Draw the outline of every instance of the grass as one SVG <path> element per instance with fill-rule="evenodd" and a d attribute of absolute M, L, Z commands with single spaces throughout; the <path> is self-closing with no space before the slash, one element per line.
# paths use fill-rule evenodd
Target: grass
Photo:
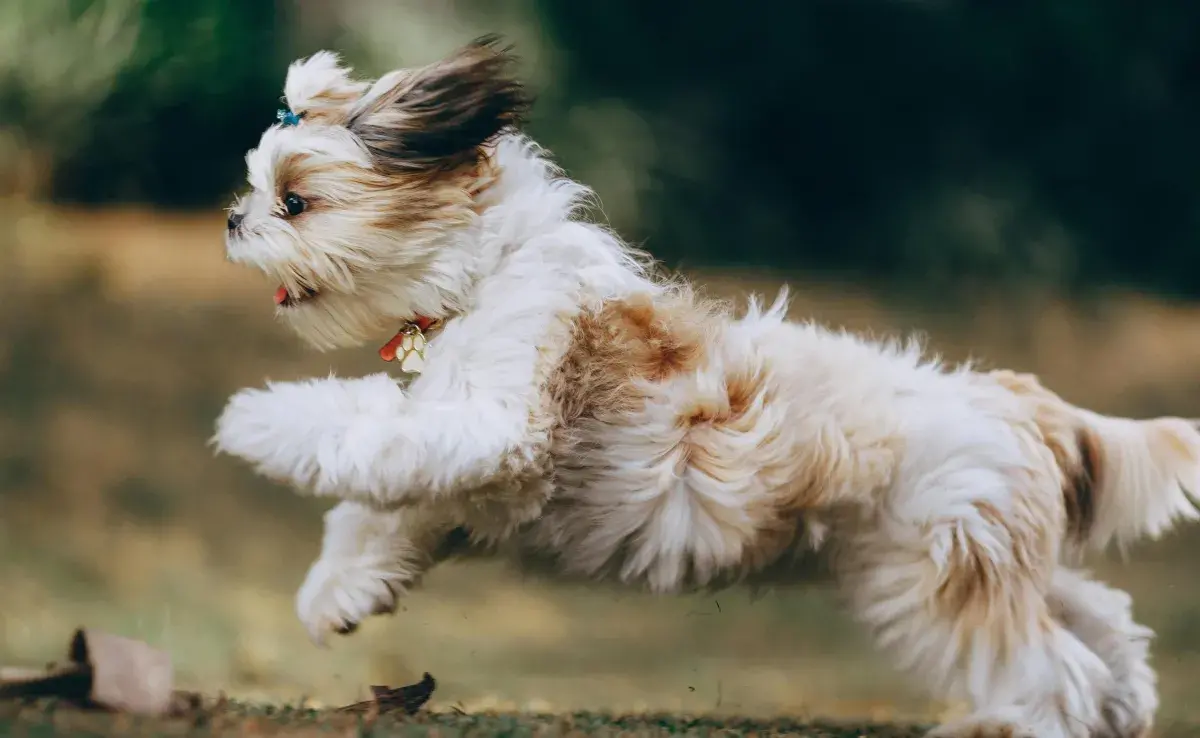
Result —
<path fill-rule="evenodd" d="M 413 716 L 397 715 L 363 716 L 291 706 L 227 703 L 184 717 L 160 720 L 88 713 L 41 704 L 0 709 L 0 736 L 69 736 L 92 735 L 137 736 L 283 736 L 298 738 L 335 735 L 386 738 L 434 738 L 593 736 L 795 736 L 799 738 L 920 738 L 932 725 L 928 723 L 867 722 L 695 716 L 661 713 L 626 715 L 591 712 L 553 714 L 426 712 Z M 1157 727 L 1157 738 L 1182 738 L 1200 735 L 1200 727 L 1177 723 Z"/>
<path fill-rule="evenodd" d="M 936 705 L 891 670 L 840 612 L 832 592 L 817 583 L 752 600 L 744 591 L 662 600 L 603 588 L 548 586 L 493 564 L 439 568 L 394 618 L 378 619 L 327 651 L 310 646 L 292 613 L 292 597 L 319 545 L 321 505 L 262 480 L 229 458 L 213 458 L 204 444 L 225 398 L 244 385 L 327 373 L 362 374 L 383 369 L 371 350 L 314 354 L 270 321 L 270 284 L 222 260 L 220 213 L 199 216 L 130 211 L 80 212 L 0 204 L 7 228 L 0 244 L 0 523 L 0 663 L 35 664 L 59 657 L 71 629 L 83 624 L 141 638 L 173 653 L 180 687 L 259 703 L 328 706 L 364 699 L 367 684 L 407 684 L 428 670 L 440 679 L 434 706 L 439 734 L 467 734 L 455 711 L 574 714 L 585 711 L 736 716 L 931 722 L 953 706 Z M 860 286 L 800 282 L 793 314 L 878 333 L 924 329 L 934 347 L 954 359 L 978 352 L 994 364 L 1035 371 L 1069 398 L 1112 413 L 1200 415 L 1195 369 L 1200 363 L 1200 308 L 1124 293 L 1091 303 L 993 296 L 952 311 Z M 1130 563 L 1100 559 L 1094 567 L 1108 580 L 1134 593 L 1139 617 L 1157 630 L 1156 663 L 1162 675 L 1163 720 L 1200 722 L 1191 676 L 1200 665 L 1200 597 L 1186 563 L 1200 548 L 1195 531 L 1132 551 Z M 702 282 L 720 296 L 752 289 L 774 295 L 778 275 L 704 274 Z M 6 715 L 0 708 L 0 731 L 55 731 L 53 723 L 75 719 L 68 711 Z M 253 725 L 302 731 L 258 714 Z M 187 726 L 158 726 L 172 735 Z"/>
<path fill-rule="evenodd" d="M 312 736 L 333 735 L 460 738 L 479 736 L 529 736 L 784 735 L 835 738 L 870 735 L 891 738 L 917 738 L 929 727 L 916 724 L 809 722 L 784 719 L 764 720 L 661 714 L 617 715 L 584 712 L 556 714 L 479 713 L 420 713 L 415 716 L 365 716 L 284 706 L 231 704 L 181 718 L 156 720 L 94 714 L 39 705 L 0 712 L 0 736 L 112 735 L 133 736 Z"/>

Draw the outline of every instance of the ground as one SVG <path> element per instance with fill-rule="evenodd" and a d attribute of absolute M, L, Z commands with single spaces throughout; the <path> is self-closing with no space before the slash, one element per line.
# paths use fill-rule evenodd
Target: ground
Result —
<path fill-rule="evenodd" d="M 441 738 L 466 738 L 490 736 L 646 736 L 673 735 L 696 736 L 796 736 L 806 738 L 919 738 L 929 726 L 918 724 L 800 721 L 784 718 L 764 720 L 659 714 L 624 716 L 589 713 L 549 715 L 505 713 L 421 713 L 415 716 L 366 716 L 295 708 L 231 704 L 187 718 L 170 720 L 138 720 L 87 713 L 44 705 L 0 707 L 0 736 L 185 736 L 283 736 L 294 738 L 330 735 L 387 737 L 434 736 Z M 1200 735 L 1200 727 L 1175 724 L 1156 730 L 1157 738 L 1181 738 Z"/>
<path fill-rule="evenodd" d="M 804 723 L 783 719 L 768 721 L 730 718 L 711 718 L 652 714 L 626 717 L 591 713 L 548 715 L 489 713 L 421 713 L 416 716 L 368 716 L 284 707 L 230 705 L 182 719 L 166 720 L 139 720 L 94 714 L 42 704 L 20 707 L 0 708 L 0 736 L 110 735 L 233 736 L 307 736 L 326 735 L 467 737 L 471 736 L 684 735 L 789 735 L 822 737 L 871 735 L 897 738 L 922 735 L 920 726 L 877 724 Z"/>

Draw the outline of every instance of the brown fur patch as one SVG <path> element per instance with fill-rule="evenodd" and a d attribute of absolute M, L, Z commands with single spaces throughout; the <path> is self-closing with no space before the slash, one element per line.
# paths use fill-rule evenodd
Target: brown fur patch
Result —
<path fill-rule="evenodd" d="M 472 202 L 472 211 L 477 215 L 482 215 L 486 207 L 480 200 L 499 180 L 500 172 L 495 162 L 495 150 L 486 150 L 475 164 L 468 169 L 469 183 L 465 189 Z"/>
<path fill-rule="evenodd" d="M 436 177 L 430 173 L 418 171 L 390 174 L 362 168 L 352 164 L 314 163 L 308 155 L 295 153 L 280 157 L 274 168 L 278 213 L 283 216 L 283 199 L 289 191 L 305 198 L 306 207 L 301 216 L 325 206 L 340 207 L 341 201 L 349 199 L 369 212 L 378 213 L 369 224 L 377 229 L 410 233 L 422 227 L 444 229 L 473 217 L 474 199 L 471 189 L 477 176 L 474 167 Z"/>
<path fill-rule="evenodd" d="M 721 397 L 697 405 L 681 413 L 677 421 L 687 432 L 681 443 L 682 450 L 681 463 L 708 478 L 723 484 L 734 483 L 745 473 L 745 456 L 731 455 L 727 445 L 720 442 L 722 434 L 738 435 L 752 432 L 758 418 L 747 413 L 755 397 L 767 392 L 762 376 L 726 376 L 725 390 Z M 707 518 L 717 522 L 729 550 L 744 549 L 739 569 L 752 571 L 774 560 L 794 537 L 796 526 L 781 524 L 779 510 L 774 498 L 759 500 L 748 498 L 744 501 L 745 507 L 730 508 L 709 497 L 698 495 L 693 498 Z M 771 469 L 756 470 L 757 475 L 772 476 Z"/>
<path fill-rule="evenodd" d="M 350 112 L 346 126 L 363 141 L 381 170 L 396 173 L 415 170 L 436 171 L 453 170 L 479 159 L 480 149 L 505 129 L 518 124 L 532 101 L 512 72 L 516 60 L 495 36 L 487 36 L 469 44 L 443 60 L 399 77 L 390 89 L 362 103 Z"/>
<path fill-rule="evenodd" d="M 310 157 L 303 153 L 290 153 L 281 157 L 275 162 L 273 171 L 277 197 L 281 198 L 288 192 L 297 192 L 303 196 L 312 197 L 312 192 L 298 192 L 304 189 L 303 183 L 306 175 L 314 170 L 314 166 L 308 162 Z"/>
<path fill-rule="evenodd" d="M 582 428 L 590 421 L 628 427 L 646 402 L 646 386 L 665 384 L 709 368 L 705 349 L 727 318 L 718 305 L 695 299 L 687 290 L 656 297 L 646 294 L 608 303 L 599 310 L 581 315 L 576 321 L 570 347 L 548 383 L 552 412 L 556 417 L 556 457 L 569 463 L 577 447 L 584 448 L 591 442 Z M 705 396 L 691 396 L 675 410 L 675 426 L 684 433 L 673 450 L 677 477 L 693 474 L 736 488 L 748 472 L 747 465 L 759 461 L 755 451 L 730 440 L 754 432 L 761 419 L 760 408 L 771 396 L 766 369 L 726 369 L 720 390 Z M 723 541 L 720 548 L 734 557 L 724 561 L 684 560 L 679 587 L 728 586 L 778 561 L 794 545 L 802 529 L 799 513 L 786 509 L 781 496 L 748 491 L 736 504 L 697 492 L 689 497 L 698 517 L 711 521 Z M 795 474 L 788 454 L 763 450 L 762 465 L 752 470 L 764 489 L 777 489 L 789 484 Z M 622 544 L 605 565 L 604 572 L 616 572 L 628 553 Z M 769 433 L 759 441 L 769 446 L 778 439 Z M 655 508 L 644 513 L 648 521 L 659 513 Z M 664 494 L 658 501 L 666 505 L 670 497 Z"/>
<path fill-rule="evenodd" d="M 957 618 L 981 619 L 992 610 L 1000 592 L 1005 574 L 996 570 L 996 566 L 990 554 L 973 539 L 957 529 L 951 532 L 951 548 L 956 554 L 943 580 L 935 592 L 940 606 Z"/>
<path fill-rule="evenodd" d="M 412 172 L 387 176 L 387 194 L 392 206 L 381 210 L 373 222 L 374 226 L 383 229 L 404 232 L 423 226 L 432 228 L 443 229 L 459 224 L 465 224 L 473 214 L 473 200 L 466 188 L 469 181 L 465 175 L 449 179 L 444 178 L 436 180 L 424 173 Z"/>
<path fill-rule="evenodd" d="M 558 369 L 551 378 L 549 389 L 560 425 L 569 427 L 584 417 L 616 417 L 637 410 L 645 398 L 637 385 L 640 381 L 663 382 L 675 374 L 694 370 L 702 359 L 704 331 L 712 313 L 687 297 L 669 297 L 656 300 L 648 294 L 608 303 L 601 310 L 581 315 L 576 322 L 574 338 Z"/>
<path fill-rule="evenodd" d="M 1029 405 L 1037 428 L 1045 444 L 1053 454 L 1061 475 L 1062 501 L 1066 516 L 1066 534 L 1071 542 L 1080 545 L 1086 541 L 1094 525 L 1097 502 L 1096 495 L 1101 483 L 1100 474 L 1103 468 L 1103 447 L 1095 433 L 1086 426 L 1074 407 L 1040 384 L 1034 375 L 1016 373 L 1009 371 L 995 371 L 986 375 L 1011 391 Z"/>
<path fill-rule="evenodd" d="M 734 375 L 726 378 L 724 395 L 711 401 L 700 403 L 681 414 L 677 421 L 679 425 L 692 431 L 685 439 L 685 459 L 689 465 L 709 477 L 720 482 L 731 482 L 739 472 L 731 466 L 740 466 L 741 459 L 730 458 L 724 454 L 713 453 L 707 444 L 700 441 L 704 431 L 718 431 L 739 434 L 751 432 L 758 418 L 746 414 L 754 398 L 767 392 L 761 376 L 749 377 Z"/>
<path fill-rule="evenodd" d="M 940 584 L 934 594 L 939 609 L 958 624 L 962 650 L 981 632 L 988 632 L 999 653 L 1004 654 L 1026 637 L 1022 629 L 1030 614 L 1031 603 L 1042 602 L 1041 595 L 1030 597 L 1029 591 L 1044 593 L 1049 586 L 1055 559 L 1052 533 L 1044 524 L 1045 513 L 1027 493 L 1039 489 L 1034 478 L 1029 484 L 1017 489 L 1012 513 L 1007 515 L 989 503 L 980 501 L 973 503 L 979 515 L 992 530 L 996 539 L 1007 543 L 1005 550 L 997 552 L 970 535 L 967 528 L 955 528 L 950 533 L 952 554 Z"/>
<path fill-rule="evenodd" d="M 764 377 L 759 374 L 738 373 L 725 376 L 725 396 L 718 401 L 698 404 L 690 412 L 682 414 L 679 419 L 680 424 L 686 426 L 704 425 L 723 426 L 742 432 L 750 430 L 746 426 L 746 414 L 756 397 L 768 395 L 769 390 L 765 387 Z"/>
<path fill-rule="evenodd" d="M 1076 431 L 1076 443 L 1079 453 L 1079 464 L 1069 471 L 1063 491 L 1067 517 L 1069 535 L 1079 543 L 1085 542 L 1095 521 L 1096 505 L 1096 492 L 1100 483 L 1099 475 L 1102 468 L 1102 447 L 1094 433 L 1082 428 Z"/>
<path fill-rule="evenodd" d="M 486 209 L 481 200 L 499 177 L 492 155 L 484 152 L 478 160 L 465 163 L 455 169 L 446 171 L 425 171 L 379 172 L 361 173 L 360 187 L 378 190 L 391 206 L 379 209 L 379 213 L 372 223 L 375 227 L 392 231 L 409 232 L 423 227 L 443 230 L 458 225 L 468 225 L 471 219 L 480 215 Z"/>
<path fill-rule="evenodd" d="M 348 83 L 344 86 L 326 89 L 312 96 L 297 113 L 303 113 L 303 121 L 311 123 L 319 123 L 329 125 L 341 124 L 346 118 L 348 111 L 361 97 L 366 88 L 365 84 L 352 84 Z"/>

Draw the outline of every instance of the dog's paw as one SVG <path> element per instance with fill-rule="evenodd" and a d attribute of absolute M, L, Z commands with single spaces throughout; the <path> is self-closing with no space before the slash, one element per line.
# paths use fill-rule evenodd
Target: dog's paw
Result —
<path fill-rule="evenodd" d="M 362 557 L 354 559 L 323 558 L 314 563 L 296 597 L 296 612 L 314 643 L 324 647 L 330 634 L 346 635 L 354 632 L 365 619 L 371 616 L 394 613 L 402 596 L 410 584 L 406 575 L 372 557 Z"/>
<path fill-rule="evenodd" d="M 1103 726 L 1093 734 L 1098 738 L 1141 738 L 1149 734 L 1152 728 L 1158 705 L 1158 700 L 1154 677 L 1148 666 L 1144 666 L 1105 694 L 1101 704 Z"/>
<path fill-rule="evenodd" d="M 325 423 L 336 422 L 336 417 L 327 418 L 323 424 L 310 407 L 313 393 L 300 383 L 271 384 L 265 389 L 254 388 L 241 390 L 232 396 L 217 421 L 212 444 L 218 451 L 238 457 L 252 464 L 258 472 L 272 478 L 301 485 L 309 484 L 318 471 L 317 454 L 324 432 L 329 428 Z"/>

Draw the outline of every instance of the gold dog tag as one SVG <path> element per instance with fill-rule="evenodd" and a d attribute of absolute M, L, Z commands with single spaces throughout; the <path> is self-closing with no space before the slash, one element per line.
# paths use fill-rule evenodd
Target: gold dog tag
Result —
<path fill-rule="evenodd" d="M 418 374 L 423 371 L 425 364 L 425 352 L 429 342 L 425 332 L 441 324 L 437 321 L 423 320 L 406 323 L 392 339 L 379 350 L 380 357 L 385 361 L 395 361 L 403 373 Z"/>
<path fill-rule="evenodd" d="M 402 372 L 414 374 L 418 374 L 424 369 L 425 361 L 425 350 L 427 346 L 427 339 L 418 326 L 410 324 L 402 333 L 400 343 L 397 349 L 396 359 Z"/>

